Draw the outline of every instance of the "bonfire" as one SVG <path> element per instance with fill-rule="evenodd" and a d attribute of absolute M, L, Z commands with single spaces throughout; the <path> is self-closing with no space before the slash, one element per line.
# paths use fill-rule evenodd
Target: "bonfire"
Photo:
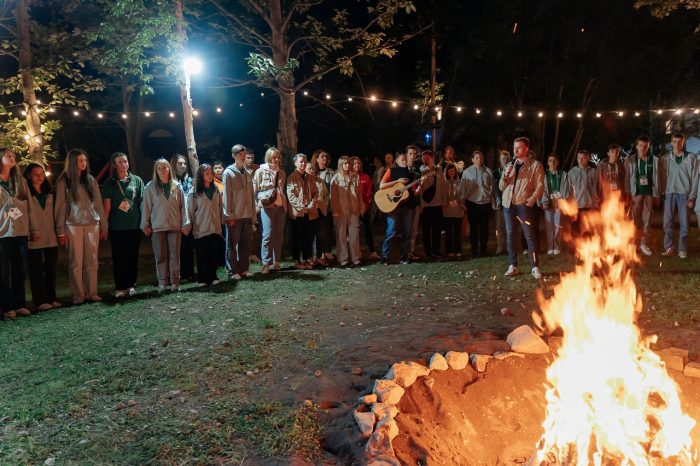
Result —
<path fill-rule="evenodd" d="M 540 299 L 542 313 L 533 314 L 536 323 L 549 332 L 563 330 L 563 343 L 547 372 L 547 409 L 543 435 L 529 464 L 534 465 L 652 465 L 661 464 L 698 465 L 698 454 L 691 444 L 690 432 L 696 421 L 683 413 L 677 386 L 669 375 L 663 362 L 649 347 L 655 341 L 655 337 L 643 337 L 636 323 L 643 309 L 641 297 L 632 278 L 632 269 L 639 261 L 634 225 L 626 216 L 620 196 L 611 192 L 599 212 L 587 212 L 583 220 L 587 234 L 576 242 L 577 262 L 574 272 L 563 275 L 550 300 Z"/>

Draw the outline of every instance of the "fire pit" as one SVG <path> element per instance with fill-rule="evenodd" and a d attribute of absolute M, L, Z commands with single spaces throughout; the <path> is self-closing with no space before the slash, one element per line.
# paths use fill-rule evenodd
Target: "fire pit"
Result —
<path fill-rule="evenodd" d="M 700 364 L 688 362 L 682 350 L 667 352 L 663 358 L 649 348 L 656 343 L 655 336 L 643 337 L 635 323 L 642 307 L 632 276 L 632 268 L 638 261 L 634 227 L 626 217 L 620 198 L 612 193 L 598 214 L 588 214 L 584 220 L 587 236 L 576 241 L 578 263 L 572 273 L 564 274 L 551 299 L 540 298 L 541 311 L 533 314 L 535 331 L 526 326 L 515 330 L 507 339 L 515 353 L 497 353 L 492 356 L 454 352 L 434 355 L 427 367 L 414 363 L 396 363 L 384 379 L 376 381 L 373 392 L 354 413 L 363 434 L 370 435 L 366 450 L 370 464 L 457 464 L 602 465 L 700 465 L 697 447 L 700 443 L 700 431 L 694 419 L 700 419 Z M 550 334 L 563 331 L 563 338 L 552 338 L 547 345 L 536 333 Z M 667 370 L 671 367 L 682 370 L 685 374 Z"/>

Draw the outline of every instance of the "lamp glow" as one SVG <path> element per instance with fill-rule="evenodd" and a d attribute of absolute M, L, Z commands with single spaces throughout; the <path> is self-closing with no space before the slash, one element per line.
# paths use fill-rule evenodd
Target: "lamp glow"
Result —
<path fill-rule="evenodd" d="M 198 74 L 202 71 L 203 65 L 199 59 L 195 57 L 186 57 L 183 62 L 183 66 L 186 73 L 191 74 Z"/>

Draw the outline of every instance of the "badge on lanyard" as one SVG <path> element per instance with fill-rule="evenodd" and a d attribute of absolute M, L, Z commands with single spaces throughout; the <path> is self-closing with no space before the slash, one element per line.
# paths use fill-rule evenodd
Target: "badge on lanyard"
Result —
<path fill-rule="evenodd" d="M 645 175 L 643 175 L 639 177 L 639 182 L 641 186 L 646 186 L 649 184 L 648 179 L 649 178 Z"/>
<path fill-rule="evenodd" d="M 617 190 L 619 189 L 616 181 L 612 181 L 610 184 L 610 189 L 613 190 Z"/>
<path fill-rule="evenodd" d="M 551 198 L 555 200 L 560 199 L 562 197 L 560 192 L 558 191 L 556 191 L 551 194 Z"/>
<path fill-rule="evenodd" d="M 119 209 L 120 210 L 126 213 L 131 209 L 132 203 L 127 199 L 123 199 L 121 203 L 120 203 L 118 207 Z"/>
<path fill-rule="evenodd" d="M 22 216 L 23 214 L 20 209 L 15 207 L 12 207 L 8 209 L 8 213 L 9 217 L 13 220 L 16 220 Z"/>

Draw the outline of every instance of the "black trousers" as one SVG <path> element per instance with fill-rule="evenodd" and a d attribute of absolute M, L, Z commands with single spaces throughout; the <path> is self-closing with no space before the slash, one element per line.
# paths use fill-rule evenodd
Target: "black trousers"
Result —
<path fill-rule="evenodd" d="M 37 249 L 27 249 L 27 260 L 29 277 L 33 303 L 35 307 L 45 304 L 49 304 L 56 301 L 56 275 L 58 247 L 49 247 Z"/>
<path fill-rule="evenodd" d="M 462 253 L 461 228 L 463 217 L 444 217 L 446 236 L 446 254 L 453 253 Z"/>
<path fill-rule="evenodd" d="M 25 282 L 25 265 L 28 237 L 9 237 L 7 238 L 0 238 L 0 311 L 5 312 L 22 308 L 26 306 L 25 291 L 24 280 Z"/>
<path fill-rule="evenodd" d="M 203 283 L 210 284 L 217 279 L 217 269 L 221 261 L 218 255 L 220 252 L 221 236 L 216 234 L 212 234 L 199 238 L 195 239 L 195 243 L 197 262 L 197 277 L 199 283 Z"/>
<path fill-rule="evenodd" d="M 319 210 L 319 216 L 316 220 L 311 221 L 314 227 L 312 231 L 316 234 L 316 253 L 319 258 L 323 256 L 324 253 L 330 253 L 332 250 L 332 246 L 334 242 L 334 226 L 333 217 L 330 211 L 327 215 L 323 215 Z"/>
<path fill-rule="evenodd" d="M 366 244 L 370 253 L 375 253 L 375 248 L 374 241 L 372 229 L 371 214 L 369 208 L 361 218 L 364 234 Z"/>
<path fill-rule="evenodd" d="M 180 253 L 180 260 L 181 280 L 191 280 L 194 276 L 194 238 L 192 233 L 181 236 Z"/>
<path fill-rule="evenodd" d="M 487 247 L 489 232 L 489 218 L 492 208 L 490 203 L 478 204 L 467 200 L 467 213 L 470 229 L 470 239 L 472 256 L 483 256 L 487 254 Z"/>
<path fill-rule="evenodd" d="M 312 258 L 312 244 L 313 238 L 312 233 L 314 224 L 309 220 L 308 214 L 302 217 L 297 217 L 291 220 L 292 252 L 292 257 L 294 261 L 307 260 Z M 313 222 L 317 222 L 319 220 L 314 220 Z"/>
<path fill-rule="evenodd" d="M 424 207 L 421 214 L 422 232 L 422 241 L 424 249 L 424 252 L 429 259 L 431 255 L 440 255 L 440 237 L 443 224 L 442 206 L 437 206 L 435 207 Z"/>
<path fill-rule="evenodd" d="M 110 230 L 109 233 L 111 248 L 113 272 L 115 285 L 115 290 L 127 290 L 136 284 L 138 269 L 139 250 L 141 238 L 141 230 Z"/>

